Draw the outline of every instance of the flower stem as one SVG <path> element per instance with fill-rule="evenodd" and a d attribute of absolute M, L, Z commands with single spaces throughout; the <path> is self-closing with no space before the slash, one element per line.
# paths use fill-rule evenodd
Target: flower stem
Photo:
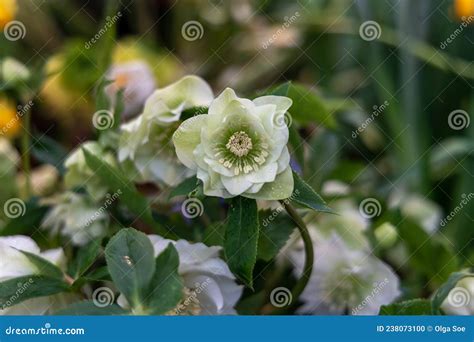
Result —
<path fill-rule="evenodd" d="M 32 187 L 31 182 L 31 171 L 30 148 L 30 133 L 31 119 L 30 110 L 28 109 L 24 115 L 23 124 L 23 130 L 21 140 L 22 163 L 22 167 L 25 179 L 24 196 L 25 198 L 29 198 L 31 195 L 31 191 Z"/>
<path fill-rule="evenodd" d="M 306 225 L 293 206 L 289 202 L 288 200 L 280 201 L 280 202 L 284 207 L 288 214 L 293 220 L 296 224 L 303 240 L 305 248 L 305 261 L 303 273 L 298 281 L 292 291 L 292 300 L 290 306 L 294 305 L 299 297 L 306 287 L 310 279 L 312 273 L 314 260 L 314 253 L 313 244 L 308 230 Z"/>

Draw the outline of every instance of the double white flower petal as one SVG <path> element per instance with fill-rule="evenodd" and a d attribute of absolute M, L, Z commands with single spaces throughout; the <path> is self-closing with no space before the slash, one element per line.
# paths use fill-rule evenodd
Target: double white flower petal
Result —
<path fill-rule="evenodd" d="M 179 160 L 190 169 L 195 170 L 197 177 L 203 182 L 205 195 L 227 198 L 234 197 L 239 195 L 250 198 L 272 200 L 284 199 L 290 196 L 293 190 L 293 178 L 290 166 L 290 157 L 287 146 L 289 135 L 289 130 L 283 119 L 286 112 L 292 104 L 291 99 L 279 96 L 265 96 L 252 100 L 238 98 L 232 89 L 228 88 L 210 104 L 208 114 L 195 116 L 183 122 L 173 136 L 173 140 Z"/>
<path fill-rule="evenodd" d="M 184 166 L 177 158 L 171 142 L 171 137 L 181 122 L 182 111 L 195 107 L 208 106 L 213 98 L 212 90 L 206 82 L 197 76 L 188 76 L 164 88 L 156 90 L 146 101 L 143 114 L 121 127 L 122 132 L 119 144 L 119 161 L 126 164 L 132 165 L 139 175 L 135 179 L 139 181 L 164 183 L 170 186 L 176 186 L 194 173 Z"/>
<path fill-rule="evenodd" d="M 29 260 L 21 251 L 25 251 L 39 256 L 64 269 L 66 264 L 65 256 L 61 248 L 49 250 L 42 252 L 36 243 L 30 237 L 18 235 L 16 236 L 0 237 L 0 282 L 6 281 L 14 278 L 37 274 L 41 271 L 33 264 Z M 48 296 L 46 297 L 40 297 L 29 299 L 20 303 L 15 303 L 16 297 L 10 298 L 11 306 L 0 308 L 0 315 L 41 315 L 46 313 L 54 308 L 56 301 L 54 296 Z M 18 284 L 27 291 L 29 282 L 25 282 L 25 284 Z"/>
<path fill-rule="evenodd" d="M 171 242 L 174 246 L 178 253 L 180 261 L 178 272 L 183 278 L 185 289 L 184 297 L 180 305 L 170 312 L 171 315 L 232 315 L 236 314 L 234 307 L 240 298 L 243 292 L 243 286 L 237 284 L 234 276 L 225 262 L 219 257 L 220 247 L 209 247 L 201 243 L 190 243 L 185 240 L 174 241 L 165 239 L 157 235 L 149 235 L 149 238 L 153 245 L 156 257 L 163 252 Z M 126 300 L 122 294 L 118 300 L 118 304 L 124 307 L 129 307 Z"/>

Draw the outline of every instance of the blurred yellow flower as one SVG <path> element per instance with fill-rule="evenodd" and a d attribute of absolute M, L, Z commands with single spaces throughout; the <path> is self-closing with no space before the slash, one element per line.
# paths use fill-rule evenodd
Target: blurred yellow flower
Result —
<path fill-rule="evenodd" d="M 13 138 L 17 136 L 21 129 L 20 120 L 17 114 L 16 108 L 13 103 L 5 99 L 0 98 L 0 136 L 4 136 L 8 138 Z"/>
<path fill-rule="evenodd" d="M 474 16 L 474 0 L 455 0 L 454 7 L 455 13 L 457 18 L 466 21 L 470 22 L 470 20 L 468 20 L 470 16 Z"/>
<path fill-rule="evenodd" d="M 14 19 L 15 16 L 18 8 L 17 9 L 17 4 L 16 0 L 1 0 L 0 3 L 0 29 L 3 29 L 6 24 Z"/>

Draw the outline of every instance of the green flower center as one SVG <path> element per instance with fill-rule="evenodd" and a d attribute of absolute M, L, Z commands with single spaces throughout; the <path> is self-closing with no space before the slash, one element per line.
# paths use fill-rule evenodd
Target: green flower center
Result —
<path fill-rule="evenodd" d="M 226 148 L 235 155 L 239 157 L 246 156 L 251 151 L 253 147 L 252 140 L 245 131 L 241 131 L 233 134 L 229 139 L 227 145 L 226 143 Z"/>
<path fill-rule="evenodd" d="M 223 132 L 220 139 L 222 142 L 216 144 L 216 151 L 215 156 L 220 164 L 221 164 L 226 168 L 233 171 L 236 176 L 242 173 L 247 174 L 253 171 L 257 171 L 260 166 L 264 164 L 269 154 L 268 149 L 269 147 L 257 133 L 247 129 L 243 131 L 241 126 L 240 129 Z"/>

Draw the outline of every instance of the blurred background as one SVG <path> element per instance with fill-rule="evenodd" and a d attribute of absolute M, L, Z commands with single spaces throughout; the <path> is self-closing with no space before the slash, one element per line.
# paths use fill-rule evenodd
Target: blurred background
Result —
<path fill-rule="evenodd" d="M 304 85 L 302 96 L 311 95 L 317 110 L 293 112 L 292 128 L 300 133 L 298 142 L 292 141 L 294 164 L 309 182 L 331 202 L 345 196 L 359 201 L 368 197 L 376 199 L 381 208 L 369 232 L 371 239 L 384 238 L 375 251 L 378 256 L 396 265 L 406 281 L 407 295 L 422 296 L 440 285 L 452 271 L 471 266 L 474 259 L 474 203 L 471 199 L 474 188 L 474 126 L 471 122 L 474 111 L 474 0 L 358 0 L 265 0 L 178 0 L 63 1 L 57 0 L 2 0 L 0 4 L 0 24 L 5 32 L 0 37 L 3 85 L 0 89 L 0 124 L 3 134 L 17 150 L 8 152 L 9 159 L 21 158 L 21 151 L 31 150 L 31 158 L 19 165 L 16 173 L 3 172 L 1 199 L 6 200 L 26 186 L 22 172 L 30 168 L 38 195 L 52 193 L 58 185 L 64 158 L 71 149 L 96 134 L 91 122 L 97 103 L 97 85 L 104 76 L 112 75 L 115 80 L 109 87 L 110 92 L 125 87 L 124 122 L 140 113 L 144 100 L 154 89 L 171 83 L 186 74 L 198 74 L 207 80 L 217 94 L 226 87 L 232 87 L 242 96 L 253 97 L 284 82 L 291 81 Z M 405 226 L 407 216 L 418 217 L 418 226 Z M 401 256 L 414 255 L 409 268 Z"/>

